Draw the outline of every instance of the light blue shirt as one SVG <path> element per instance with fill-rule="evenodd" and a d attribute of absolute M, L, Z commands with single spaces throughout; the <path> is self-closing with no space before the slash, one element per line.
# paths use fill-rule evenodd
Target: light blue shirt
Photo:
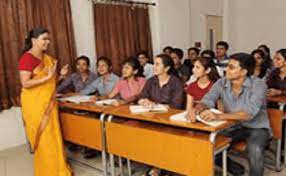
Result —
<path fill-rule="evenodd" d="M 88 95 L 97 91 L 99 91 L 98 92 L 100 96 L 105 95 L 106 95 L 111 92 L 115 84 L 119 79 L 119 77 L 113 73 L 111 73 L 105 83 L 102 76 L 98 77 L 97 79 L 92 82 L 83 89 L 80 92 L 80 94 Z"/>
<path fill-rule="evenodd" d="M 238 96 L 234 96 L 232 89 L 231 81 L 225 78 L 221 78 L 214 84 L 209 92 L 202 98 L 202 103 L 206 104 L 210 108 L 215 108 L 216 103 L 219 98 L 222 101 L 224 106 L 224 113 L 232 113 L 241 111 L 245 112 L 251 116 L 250 120 L 242 123 L 242 126 L 250 128 L 263 128 L 270 129 L 270 126 L 267 111 L 266 96 L 267 86 L 264 81 L 256 77 L 252 76 L 246 78 L 243 84 L 242 89 Z"/>

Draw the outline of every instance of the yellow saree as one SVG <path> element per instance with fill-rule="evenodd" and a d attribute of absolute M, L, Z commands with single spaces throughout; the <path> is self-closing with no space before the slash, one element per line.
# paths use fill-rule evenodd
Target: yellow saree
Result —
<path fill-rule="evenodd" d="M 59 122 L 58 116 L 57 103 L 55 98 L 56 84 L 56 80 L 55 75 L 53 78 L 43 84 L 27 89 L 23 88 L 21 92 L 21 100 L 23 117 L 25 125 L 26 133 L 34 153 L 34 176 L 71 176 L 72 174 L 71 170 L 67 163 L 65 158 L 63 145 Z M 41 63 L 38 67 L 34 69 L 33 74 L 33 79 L 38 79 L 47 75 L 46 68 L 52 67 L 56 61 L 48 55 L 44 55 Z"/>

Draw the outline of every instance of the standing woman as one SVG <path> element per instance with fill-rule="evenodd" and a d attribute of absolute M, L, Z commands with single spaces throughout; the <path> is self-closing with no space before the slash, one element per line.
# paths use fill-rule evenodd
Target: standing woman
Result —
<path fill-rule="evenodd" d="M 55 98 L 56 90 L 56 71 L 57 61 L 45 53 L 50 43 L 50 39 L 49 30 L 42 28 L 35 28 L 29 32 L 26 38 L 24 52 L 19 62 L 18 68 L 20 73 L 20 79 L 22 87 L 21 95 L 21 99 L 23 118 L 25 123 L 27 136 L 31 145 L 32 150 L 34 153 L 34 174 L 37 176 L 71 176 L 72 172 L 66 161 L 58 118 L 57 103 Z"/>

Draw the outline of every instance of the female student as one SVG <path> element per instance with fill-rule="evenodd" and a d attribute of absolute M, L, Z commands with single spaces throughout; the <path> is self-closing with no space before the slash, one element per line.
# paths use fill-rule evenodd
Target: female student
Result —
<path fill-rule="evenodd" d="M 133 58 L 129 58 L 123 62 L 122 67 L 122 79 L 117 81 L 113 89 L 106 97 L 107 98 L 114 98 L 116 95 L 120 95 L 121 100 L 117 101 L 116 105 L 128 103 L 130 103 L 138 100 L 138 96 L 141 92 L 145 84 L 145 79 L 143 75 L 143 69 L 140 65 L 139 61 L 137 59 Z"/>
<path fill-rule="evenodd" d="M 173 108 L 182 109 L 183 107 L 184 92 L 183 85 L 182 81 L 178 77 L 174 76 L 176 72 L 174 68 L 174 64 L 171 57 L 165 54 L 160 54 L 155 57 L 154 62 L 154 76 L 149 79 L 146 83 L 140 96 L 139 104 L 145 106 L 152 106 L 158 103 L 167 105 Z"/>
<path fill-rule="evenodd" d="M 254 57 L 255 63 L 254 75 L 264 80 L 268 77 L 270 72 L 271 72 L 271 67 L 272 63 L 267 59 L 265 54 L 262 50 L 258 49 L 255 50 L 250 54 Z"/>
<path fill-rule="evenodd" d="M 24 53 L 20 59 L 18 67 L 20 74 L 20 79 L 22 87 L 21 94 L 22 111 L 26 129 L 26 133 L 30 143 L 32 151 L 34 152 L 34 174 L 37 176 L 49 176 L 53 175 L 62 176 L 71 176 L 72 172 L 65 159 L 63 145 L 58 116 L 57 105 L 55 97 L 56 93 L 56 73 L 57 61 L 45 53 L 50 43 L 50 38 L 49 31 L 43 28 L 35 28 L 28 33 L 25 43 Z"/>
<path fill-rule="evenodd" d="M 268 88 L 267 96 L 271 96 L 286 95 L 286 49 L 281 49 L 277 51 L 273 59 L 275 70 L 271 73 L 267 82 L 269 90 Z"/>
<path fill-rule="evenodd" d="M 169 55 L 164 54 L 160 54 L 155 57 L 154 62 L 154 76 L 149 79 L 146 83 L 140 96 L 140 100 L 138 102 L 139 105 L 142 105 L 147 107 L 151 107 L 158 103 L 166 105 L 172 108 L 183 109 L 183 103 L 184 95 L 183 82 L 176 76 L 173 75 L 176 74 L 176 70 L 174 68 L 174 63 L 172 59 Z M 153 168 L 147 172 L 146 175 L 151 175 L 155 176 L 160 175 L 161 170 L 157 168 Z"/>
<path fill-rule="evenodd" d="M 214 83 L 219 79 L 219 75 L 216 69 L 216 67 L 212 59 L 210 58 L 209 58 L 200 57 L 195 60 L 194 65 L 193 72 L 194 74 L 197 78 L 197 80 L 189 85 L 186 89 L 187 97 L 187 104 L 186 108 L 189 112 L 193 109 L 195 102 L 196 102 L 200 101 L 203 97 L 211 88 Z"/>

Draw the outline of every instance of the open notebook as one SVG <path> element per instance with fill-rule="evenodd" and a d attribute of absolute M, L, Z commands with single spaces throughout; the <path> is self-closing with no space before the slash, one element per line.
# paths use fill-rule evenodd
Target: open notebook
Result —
<path fill-rule="evenodd" d="M 218 120 L 206 121 L 200 118 L 200 116 L 196 116 L 196 119 L 201 122 L 207 125 L 212 126 L 214 127 L 219 126 L 225 123 L 227 121 L 222 120 Z M 184 111 L 184 112 L 172 115 L 170 118 L 170 120 L 176 121 L 189 122 L 187 118 L 186 119 L 187 111 Z M 215 109 L 211 109 L 212 112 L 216 114 L 220 114 L 221 112 L 219 110 Z"/>
<path fill-rule="evenodd" d="M 66 97 L 62 98 L 58 98 L 59 101 L 65 101 L 78 104 L 84 102 L 90 102 L 91 96 L 81 95 L 77 95 L 75 96 Z"/>
<path fill-rule="evenodd" d="M 106 99 L 104 100 L 100 100 L 95 102 L 95 104 L 100 106 L 111 105 L 115 104 L 117 101 L 116 99 Z"/>
<path fill-rule="evenodd" d="M 167 106 L 160 104 L 156 104 L 156 105 L 149 108 L 145 107 L 141 105 L 130 105 L 129 108 L 131 113 L 137 113 L 152 112 L 167 112 L 168 110 Z"/>

